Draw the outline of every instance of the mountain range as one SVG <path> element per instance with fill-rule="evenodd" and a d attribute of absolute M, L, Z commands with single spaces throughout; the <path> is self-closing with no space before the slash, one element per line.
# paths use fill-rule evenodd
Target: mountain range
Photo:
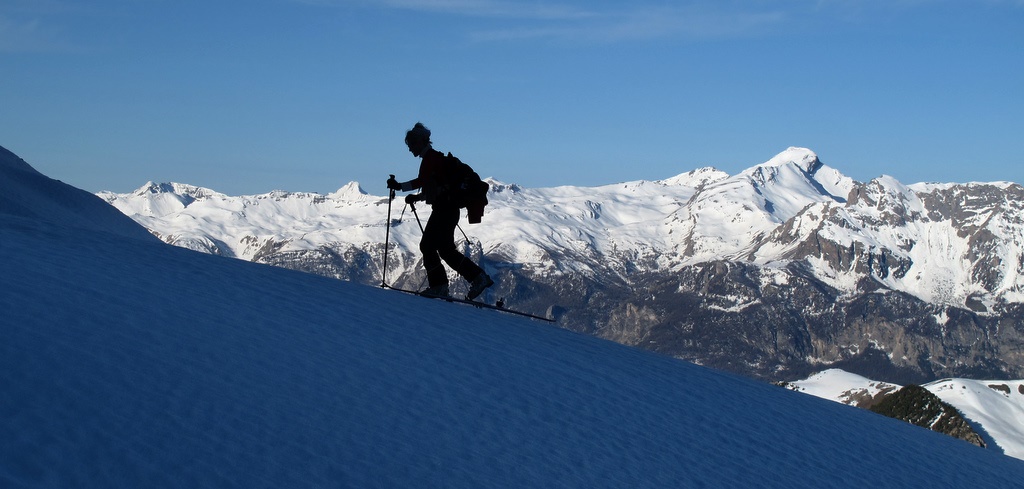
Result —
<path fill-rule="evenodd" d="M 824 164 L 811 149 L 791 148 L 734 176 L 706 167 L 658 181 L 636 181 L 597 187 L 525 188 L 490 178 L 490 202 L 482 224 L 462 226 L 458 245 L 497 279 L 487 300 L 504 299 L 509 306 L 556 317 L 563 327 L 769 381 L 795 379 L 831 367 L 897 383 L 920 383 L 942 377 L 1013 378 L 1024 376 L 1024 283 L 1024 187 L 1009 182 L 905 185 L 888 176 L 861 183 Z M 256 196 L 227 196 L 208 189 L 174 183 L 149 183 L 129 194 L 101 192 L 99 196 L 167 242 L 194 250 L 306 271 L 365 284 L 389 283 L 412 289 L 425 285 L 417 244 L 429 207 L 407 208 L 402 200 L 369 194 L 353 181 L 330 195 L 278 191 Z M 388 271 L 382 269 L 387 239 Z"/>
<path fill-rule="evenodd" d="M 750 487 L 787 488 L 1020 486 L 1023 462 L 900 422 L 749 379 L 518 317 L 168 246 L 92 195 L 42 175 L 0 147 L 0 254 L 0 306 L 6 312 L 0 324 L 0 486 L 15 488 L 70 487 L 449 487 Z"/>

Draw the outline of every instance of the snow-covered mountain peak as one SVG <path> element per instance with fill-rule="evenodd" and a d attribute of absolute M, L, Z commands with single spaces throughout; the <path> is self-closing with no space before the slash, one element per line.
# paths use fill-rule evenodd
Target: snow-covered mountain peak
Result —
<path fill-rule="evenodd" d="M 198 200 L 217 196 L 226 197 L 225 195 L 207 188 L 192 185 L 170 182 L 164 182 L 158 183 L 150 181 L 133 192 L 134 195 L 141 196 L 163 194 L 173 194 Z"/>
<path fill-rule="evenodd" d="M 696 263 L 722 257 L 736 258 L 748 256 L 759 241 L 801 212 L 818 203 L 842 203 L 857 183 L 837 171 L 822 164 L 813 152 L 804 148 L 790 148 L 767 162 L 747 169 L 735 175 L 712 181 L 698 189 L 696 195 L 667 220 L 674 236 L 670 241 L 675 243 L 680 254 L 687 257 L 681 264 Z"/>
<path fill-rule="evenodd" d="M 851 205 L 859 205 L 863 208 L 875 210 L 879 212 L 887 213 L 891 216 L 898 216 L 902 219 L 909 214 L 920 214 L 926 211 L 920 199 L 914 191 L 891 176 L 883 175 L 854 190 L 849 197 Z"/>
<path fill-rule="evenodd" d="M 122 212 L 130 216 L 164 217 L 180 212 L 195 202 L 215 198 L 225 199 L 227 196 L 206 188 L 171 182 L 163 182 L 159 183 L 150 181 L 129 194 L 118 194 L 108 191 L 98 192 L 98 196 L 110 204 L 119 201 L 125 201 L 127 196 L 132 196 L 127 200 L 132 200 L 137 203 L 127 208 L 121 208 Z"/>
<path fill-rule="evenodd" d="M 833 168 L 823 164 L 814 152 L 805 148 L 791 147 L 764 163 L 747 169 L 724 181 L 723 184 L 746 189 L 744 193 L 752 192 L 767 199 L 770 203 L 779 199 L 793 201 L 794 205 L 787 206 L 789 218 L 796 211 L 813 202 L 832 201 L 843 202 L 850 190 L 856 186 L 856 182 Z M 727 180 L 734 180 L 731 184 Z"/>
<path fill-rule="evenodd" d="M 341 200 L 361 200 L 367 197 L 368 195 L 358 182 L 352 181 L 343 186 L 335 192 L 328 195 L 329 198 Z"/>
<path fill-rule="evenodd" d="M 794 164 L 804 171 L 810 174 L 814 174 L 822 165 L 816 153 L 807 148 L 797 147 L 789 147 L 764 163 L 758 166 L 767 167 L 776 167 Z"/>
<path fill-rule="evenodd" d="M 703 167 L 658 181 L 660 183 L 667 186 L 682 186 L 695 188 L 699 188 L 711 183 L 728 178 L 729 174 L 713 167 Z"/>
<path fill-rule="evenodd" d="M 737 177 L 744 176 L 752 181 L 755 186 L 780 186 L 782 192 L 805 193 L 814 197 L 815 202 L 820 197 L 824 197 L 828 200 L 843 202 L 851 190 L 856 186 L 857 182 L 831 167 L 822 163 L 814 152 L 806 148 L 791 147 L 766 162 L 741 172 Z"/>
<path fill-rule="evenodd" d="M 492 195 L 506 193 L 512 194 L 520 192 L 523 189 L 517 184 L 509 184 L 490 178 L 485 178 L 484 181 L 490 185 L 489 193 Z"/>
<path fill-rule="evenodd" d="M 160 183 L 149 181 L 131 193 L 135 195 L 142 196 L 149 194 L 171 193 L 175 193 L 174 183 Z"/>
<path fill-rule="evenodd" d="M 898 194 L 905 197 L 910 198 L 915 195 L 914 191 L 908 186 L 899 181 L 894 177 L 887 175 L 882 175 L 871 180 L 868 184 L 893 194 Z"/>

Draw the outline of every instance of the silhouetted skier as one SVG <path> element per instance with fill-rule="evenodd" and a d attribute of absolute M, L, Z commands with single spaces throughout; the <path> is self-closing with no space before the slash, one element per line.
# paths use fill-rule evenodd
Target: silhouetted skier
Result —
<path fill-rule="evenodd" d="M 474 299 L 495 282 L 476 264 L 457 250 L 454 241 L 454 232 L 460 220 L 460 207 L 453 188 L 446 184 L 450 179 L 446 172 L 451 170 L 451 166 L 446 164 L 446 156 L 433 148 L 430 139 L 431 131 L 419 122 L 406 134 L 405 142 L 413 156 L 422 158 L 417 177 L 409 181 L 400 183 L 392 177 L 386 182 L 390 190 L 411 191 L 421 188 L 421 193 L 408 195 L 405 200 L 409 205 L 423 200 L 433 208 L 427 221 L 420 244 L 429 287 L 420 293 L 435 297 L 450 297 L 448 278 L 442 260 L 471 284 L 466 299 Z"/>

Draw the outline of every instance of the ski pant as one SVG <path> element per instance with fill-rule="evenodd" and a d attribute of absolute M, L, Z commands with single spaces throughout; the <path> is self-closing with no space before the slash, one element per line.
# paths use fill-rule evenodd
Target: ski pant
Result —
<path fill-rule="evenodd" d="M 423 254 L 423 260 L 427 273 L 429 286 L 433 287 L 448 283 L 447 274 L 442 264 L 442 260 L 463 277 L 471 281 L 483 270 L 457 250 L 454 241 L 454 232 L 460 218 L 460 209 L 443 206 L 434 206 L 426 224 L 420 244 L 420 249 Z"/>

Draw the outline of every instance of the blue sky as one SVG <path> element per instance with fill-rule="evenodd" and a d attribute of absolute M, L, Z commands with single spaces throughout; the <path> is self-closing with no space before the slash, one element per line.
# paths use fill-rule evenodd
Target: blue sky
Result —
<path fill-rule="evenodd" d="M 0 143 L 46 174 L 86 190 L 128 192 L 151 180 L 190 183 L 237 196 L 274 190 L 330 192 L 355 179 L 372 193 L 382 194 L 388 173 L 411 179 L 419 163 L 403 147 L 404 132 L 419 120 L 432 129 L 436 148 L 454 152 L 484 175 L 527 186 L 598 185 L 641 179 L 661 179 L 708 165 L 733 173 L 767 160 L 790 145 L 812 148 L 825 163 L 862 182 L 886 173 L 906 183 L 1024 180 L 1024 0 L 817 0 L 741 1 L 293 0 L 3 0 L 0 4 Z"/>

